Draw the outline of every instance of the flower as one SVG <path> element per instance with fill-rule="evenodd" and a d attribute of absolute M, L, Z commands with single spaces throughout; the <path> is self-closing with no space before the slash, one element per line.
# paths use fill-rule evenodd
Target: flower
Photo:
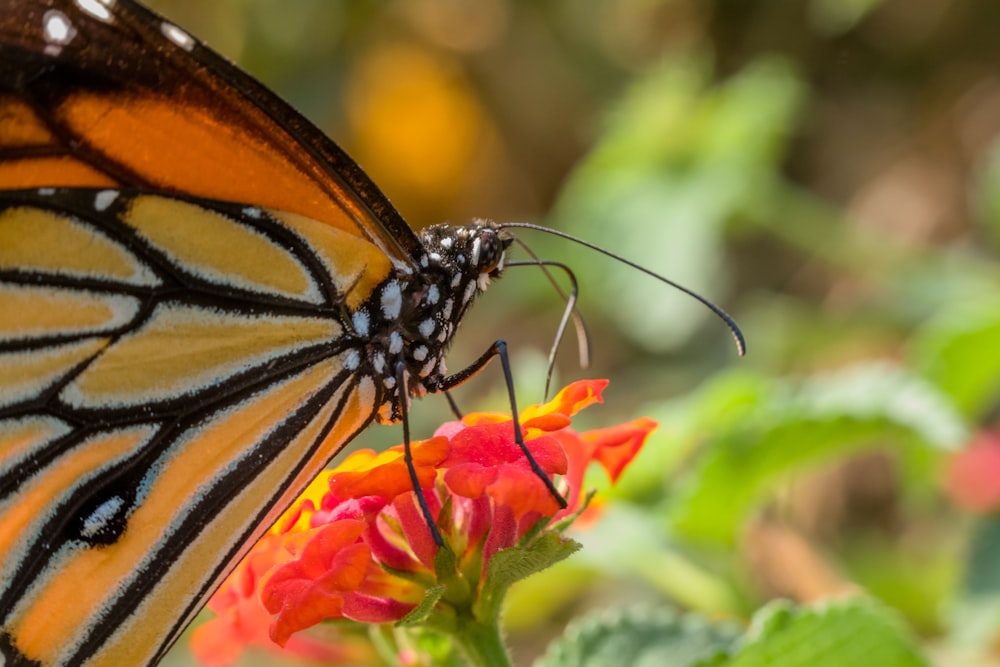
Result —
<path fill-rule="evenodd" d="M 977 514 L 994 514 L 1000 511 L 1000 455 L 1000 431 L 983 431 L 976 435 L 970 445 L 956 454 L 952 460 L 947 472 L 946 489 L 953 502 L 962 509 Z"/>
<path fill-rule="evenodd" d="M 367 623 L 418 622 L 463 641 L 460 633 L 473 625 L 495 628 L 500 604 L 515 571 L 522 577 L 570 555 L 579 545 L 561 536 L 562 519 L 571 520 L 585 509 L 587 499 L 581 487 L 588 464 L 598 462 L 615 482 L 657 424 L 645 418 L 613 427 L 580 433 L 570 428 L 573 415 L 599 401 L 607 380 L 573 382 L 547 404 L 530 406 L 519 415 L 525 445 L 543 475 L 559 478 L 558 487 L 567 500 L 563 509 L 514 438 L 514 424 L 509 413 L 475 413 L 441 426 L 432 438 L 411 443 L 413 468 L 421 493 L 415 492 L 402 445 L 381 453 L 357 451 L 315 481 L 237 567 L 208 604 L 218 616 L 196 630 L 192 645 L 201 662 L 217 665 L 232 661 L 245 646 L 265 646 L 268 639 L 297 655 L 316 658 L 323 648 L 302 631 L 330 619 Z M 420 506 L 421 495 L 444 543 L 439 547 Z M 320 658 L 332 662 L 354 657 L 331 655 Z"/>

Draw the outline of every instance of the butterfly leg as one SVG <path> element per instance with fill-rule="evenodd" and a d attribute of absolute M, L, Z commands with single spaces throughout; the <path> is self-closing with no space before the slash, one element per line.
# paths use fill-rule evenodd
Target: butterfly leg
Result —
<path fill-rule="evenodd" d="M 464 416 L 462 412 L 459 408 L 451 392 L 447 390 L 443 392 L 452 412 L 459 421 L 463 419 Z"/>
<path fill-rule="evenodd" d="M 465 368 L 442 379 L 435 390 L 446 392 L 463 383 L 479 372 L 490 361 L 497 356 L 500 360 L 507 388 L 513 423 L 515 441 L 523 453 L 533 471 L 544 483 L 549 492 L 563 509 L 568 505 L 549 477 L 541 468 L 524 442 L 523 434 L 519 419 L 511 368 L 508 355 L 506 342 L 502 340 L 497 340 L 476 360 Z"/>
<path fill-rule="evenodd" d="M 405 362 L 400 361 L 396 366 L 396 386 L 399 397 L 400 414 L 403 432 L 404 458 L 413 489 L 415 493 L 421 512 L 437 546 L 442 547 L 444 543 L 428 504 L 420 483 L 415 467 L 412 454 L 408 412 L 408 390 L 406 384 Z"/>

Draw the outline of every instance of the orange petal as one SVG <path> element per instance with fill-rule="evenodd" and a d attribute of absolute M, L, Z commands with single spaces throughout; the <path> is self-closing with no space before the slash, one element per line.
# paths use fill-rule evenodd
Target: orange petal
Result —
<path fill-rule="evenodd" d="M 657 428 L 657 421 L 643 417 L 620 425 L 589 431 L 582 434 L 581 439 L 591 447 L 592 457 L 604 467 L 613 483 L 617 481 L 627 465 L 633 460 L 651 432 Z"/>
<path fill-rule="evenodd" d="M 568 416 L 572 416 L 592 404 L 603 402 L 602 393 L 610 381 L 604 379 L 596 380 L 583 380 L 571 383 L 561 390 L 552 400 L 545 404 L 528 406 L 521 414 L 521 420 L 525 423 L 539 416 L 554 413 Z"/>

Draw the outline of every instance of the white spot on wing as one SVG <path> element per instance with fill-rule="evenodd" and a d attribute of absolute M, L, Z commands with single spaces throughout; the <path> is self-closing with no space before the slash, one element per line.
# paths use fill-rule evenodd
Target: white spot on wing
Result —
<path fill-rule="evenodd" d="M 39 196 L 51 196 L 55 194 L 55 188 L 38 188 L 37 192 Z"/>
<path fill-rule="evenodd" d="M 105 22 L 109 22 L 111 18 L 110 8 L 114 5 L 114 0 L 76 0 L 76 4 L 81 10 L 95 18 Z"/>
<path fill-rule="evenodd" d="M 263 214 L 260 208 L 254 207 L 245 207 L 242 211 L 243 215 L 252 219 L 257 219 L 261 218 Z"/>
<path fill-rule="evenodd" d="M 384 372 L 385 366 L 385 359 L 383 354 L 380 352 L 375 354 L 372 360 L 372 366 L 376 373 L 381 374 Z"/>
<path fill-rule="evenodd" d="M 389 337 L 389 343 L 388 350 L 390 354 L 397 355 L 402 351 L 404 341 L 398 332 L 393 331 Z"/>
<path fill-rule="evenodd" d="M 118 514 L 125 502 L 123 498 L 119 496 L 114 496 L 103 503 L 95 509 L 93 513 L 84 520 L 83 527 L 80 534 L 87 539 L 96 536 Z"/>
<path fill-rule="evenodd" d="M 76 36 L 77 32 L 70 20 L 63 12 L 53 9 L 49 9 L 43 16 L 43 34 L 45 41 L 51 45 L 56 45 L 61 46 L 69 43 Z"/>
<path fill-rule="evenodd" d="M 427 319 L 418 324 L 418 331 L 424 339 L 428 339 L 434 332 L 435 328 L 435 323 L 433 319 Z"/>
<path fill-rule="evenodd" d="M 357 310 L 352 316 L 352 322 L 355 332 L 362 337 L 368 337 L 370 328 L 370 318 L 367 312 L 363 310 Z"/>
<path fill-rule="evenodd" d="M 400 315 L 402 303 L 402 296 L 400 287 L 397 281 L 391 281 L 383 290 L 381 296 L 381 304 L 383 316 L 387 320 L 396 320 Z"/>
<path fill-rule="evenodd" d="M 191 50 L 195 43 L 193 38 L 179 27 L 164 21 L 161 25 L 161 31 L 166 38 L 178 46 L 187 51 Z"/>
<path fill-rule="evenodd" d="M 424 361 L 427 357 L 428 352 L 428 348 L 424 345 L 420 345 L 414 349 L 412 355 L 414 360 L 419 361 Z"/>
<path fill-rule="evenodd" d="M 95 195 L 94 202 L 94 208 L 96 211 L 103 212 L 112 205 L 119 195 L 119 192 L 115 190 L 102 190 Z"/>
<path fill-rule="evenodd" d="M 480 237 L 476 237 L 473 242 L 471 253 L 471 261 L 473 266 L 477 266 L 479 264 L 479 260 L 481 252 L 482 242 Z"/>
<path fill-rule="evenodd" d="M 344 368 L 350 371 L 356 370 L 360 364 L 360 355 L 357 350 L 351 349 L 345 353 L 343 362 Z"/>
<path fill-rule="evenodd" d="M 427 292 L 426 301 L 429 304 L 433 305 L 439 302 L 440 295 L 440 291 L 437 285 L 431 285 Z"/>

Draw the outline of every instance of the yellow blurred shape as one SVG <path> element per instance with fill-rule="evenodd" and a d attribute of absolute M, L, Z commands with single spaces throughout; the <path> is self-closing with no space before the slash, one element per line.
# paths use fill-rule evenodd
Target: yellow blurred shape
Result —
<path fill-rule="evenodd" d="M 471 163 L 487 128 L 484 111 L 456 62 L 443 56 L 410 45 L 385 45 L 371 50 L 354 72 L 348 86 L 348 116 L 352 137 L 352 153 L 380 186 L 409 214 L 436 216 L 446 210 L 468 183 Z"/>

